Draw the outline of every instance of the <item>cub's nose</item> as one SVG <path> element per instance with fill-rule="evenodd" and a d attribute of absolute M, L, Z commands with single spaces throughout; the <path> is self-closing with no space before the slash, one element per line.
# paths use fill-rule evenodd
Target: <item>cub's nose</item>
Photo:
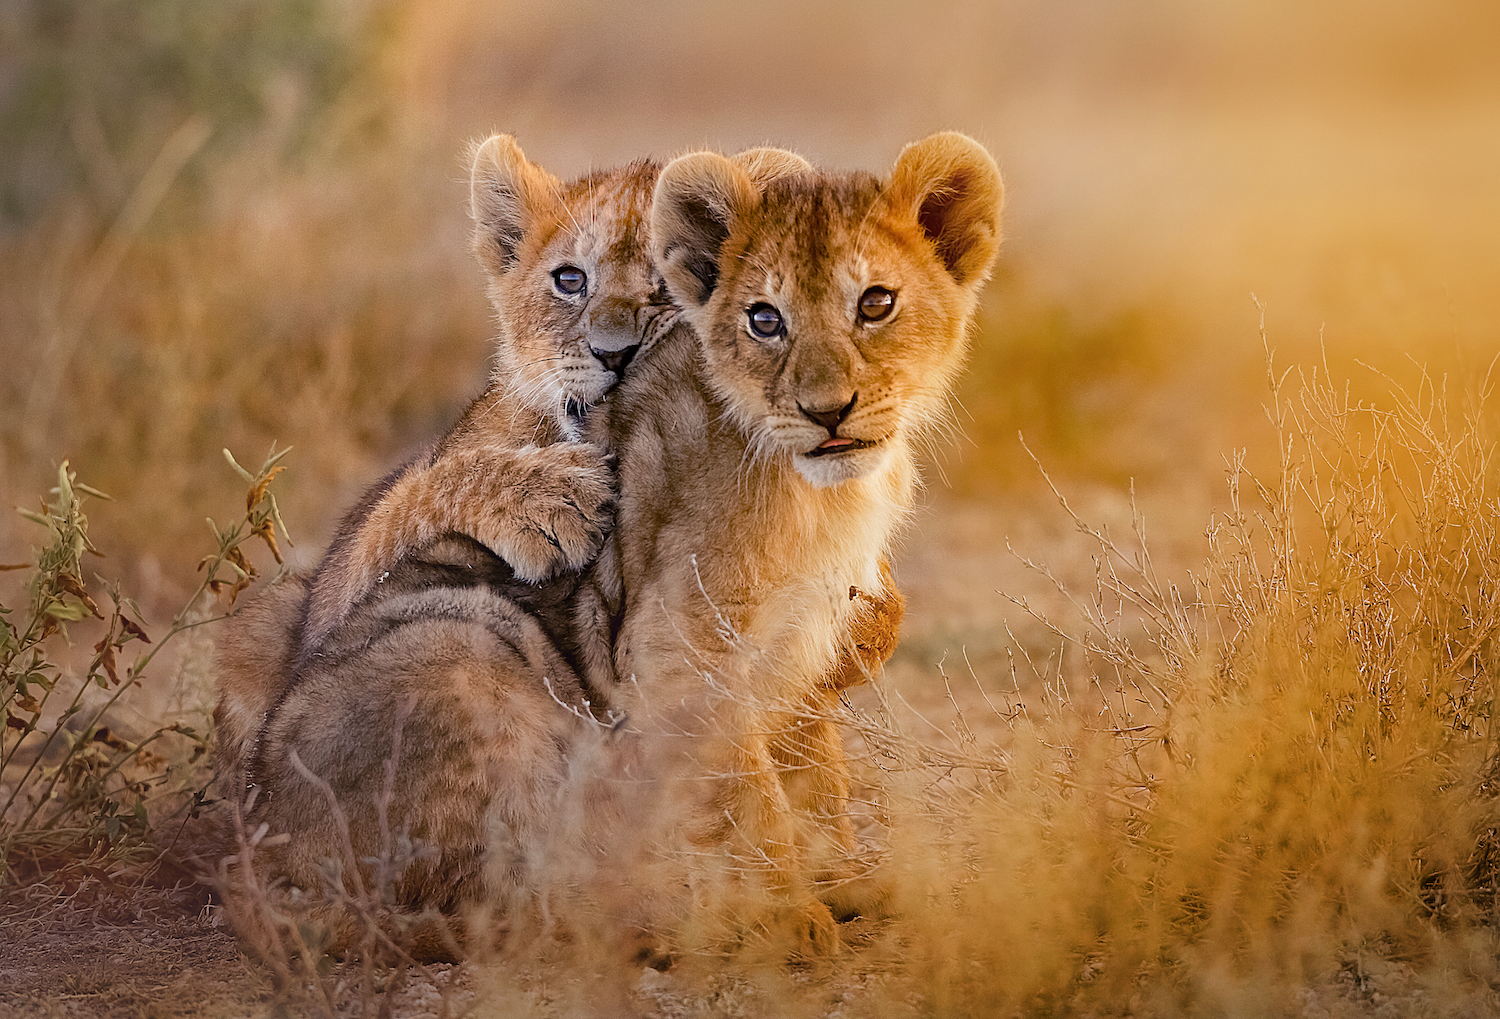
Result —
<path fill-rule="evenodd" d="M 840 423 L 845 420 L 854 407 L 857 400 L 857 392 L 843 406 L 830 409 L 810 409 L 799 404 L 799 409 L 805 417 L 827 429 L 831 436 L 835 434 Z"/>
<path fill-rule="evenodd" d="M 592 353 L 604 366 L 618 377 L 622 377 L 626 368 L 639 348 L 637 344 L 614 349 L 590 348 Z"/>

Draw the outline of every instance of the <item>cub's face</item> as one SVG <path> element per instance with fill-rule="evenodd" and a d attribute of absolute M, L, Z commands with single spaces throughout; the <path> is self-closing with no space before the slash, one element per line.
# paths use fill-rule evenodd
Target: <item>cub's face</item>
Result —
<path fill-rule="evenodd" d="M 497 134 L 475 150 L 471 182 L 476 252 L 490 279 L 490 296 L 500 316 L 502 330 L 497 351 L 497 370 L 529 406 L 547 415 L 575 418 L 613 389 L 633 359 L 668 331 L 678 315 L 652 265 L 646 243 L 649 207 L 659 166 L 646 160 L 590 175 L 566 185 L 525 158 L 512 138 Z"/>
<path fill-rule="evenodd" d="M 669 163 L 658 181 L 652 223 L 652 247 L 669 289 L 698 333 L 711 384 L 759 455 L 783 455 L 813 485 L 830 486 L 879 471 L 940 413 L 965 353 L 967 322 L 998 247 L 1001 183 L 993 161 L 981 147 L 961 135 L 943 134 L 908 147 L 885 182 L 866 174 L 801 173 L 758 184 L 721 157 L 699 152 Z"/>

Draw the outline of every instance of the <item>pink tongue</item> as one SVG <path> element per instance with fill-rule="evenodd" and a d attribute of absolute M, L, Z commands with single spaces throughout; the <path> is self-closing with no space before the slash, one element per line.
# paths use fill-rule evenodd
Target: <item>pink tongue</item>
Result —
<path fill-rule="evenodd" d="M 819 449 L 834 449 L 855 443 L 853 439 L 842 437 L 836 437 L 826 440 L 817 447 Z"/>

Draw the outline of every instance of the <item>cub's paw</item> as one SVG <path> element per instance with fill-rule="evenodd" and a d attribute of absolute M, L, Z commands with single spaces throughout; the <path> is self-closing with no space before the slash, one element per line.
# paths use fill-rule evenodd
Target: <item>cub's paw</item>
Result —
<path fill-rule="evenodd" d="M 495 511 L 478 520 L 471 534 L 509 564 L 518 579 L 537 583 L 559 572 L 581 569 L 593 559 L 614 522 L 615 488 L 611 459 L 598 447 L 587 443 L 563 442 L 522 450 L 509 459 L 509 468 L 491 480 L 500 491 L 481 502 Z"/>
<path fill-rule="evenodd" d="M 790 937 L 789 958 L 795 961 L 814 961 L 831 958 L 840 952 L 841 942 L 836 923 L 829 907 L 824 903 L 815 900 L 798 907 L 790 907 L 778 918 L 783 929 Z"/>
<path fill-rule="evenodd" d="M 813 900 L 794 905 L 783 905 L 762 915 L 754 926 L 756 936 L 746 945 L 752 957 L 765 961 L 777 960 L 796 963 L 810 963 L 830 959 L 840 954 L 842 945 L 837 925 L 828 906 L 821 902 Z"/>

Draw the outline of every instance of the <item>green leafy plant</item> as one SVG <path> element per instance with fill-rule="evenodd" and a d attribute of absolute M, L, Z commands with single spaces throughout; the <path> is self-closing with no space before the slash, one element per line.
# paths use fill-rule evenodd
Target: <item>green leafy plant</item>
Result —
<path fill-rule="evenodd" d="M 223 617 L 213 607 L 216 600 L 231 603 L 258 575 L 241 546 L 258 537 L 281 563 L 275 531 L 285 529 L 269 486 L 286 451 L 274 450 L 254 473 L 239 466 L 226 449 L 224 456 L 249 486 L 244 515 L 228 528 L 208 520 L 216 548 L 200 562 L 201 582 L 162 636 L 153 641 L 138 608 L 116 583 L 95 578 L 109 608 L 102 608 L 85 577 L 85 556 L 97 553 L 89 539 L 84 499 L 108 497 L 78 481 L 66 461 L 58 469 L 58 483 L 41 512 L 21 511 L 47 532 L 34 563 L 6 567 L 32 571 L 25 610 L 0 605 L 0 707 L 5 719 L 0 741 L 0 844 L 4 861 L 0 886 L 83 875 L 114 877 L 150 864 L 152 806 L 162 797 L 182 795 L 208 745 L 206 735 L 179 721 L 162 724 L 135 743 L 123 737 L 110 724 L 112 709 L 142 680 L 155 658 L 180 634 Z M 73 669 L 72 630 L 101 631 L 89 655 Z"/>

